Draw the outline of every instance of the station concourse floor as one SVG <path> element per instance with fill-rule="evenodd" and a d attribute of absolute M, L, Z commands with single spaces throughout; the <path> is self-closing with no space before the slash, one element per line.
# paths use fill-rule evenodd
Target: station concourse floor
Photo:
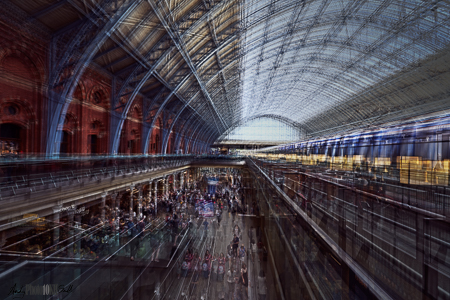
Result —
<path fill-rule="evenodd" d="M 240 277 L 241 263 L 238 258 L 226 262 L 226 272 L 222 280 L 218 281 L 216 275 L 213 271 L 214 263 L 208 278 L 204 278 L 201 272 L 198 277 L 198 282 L 194 284 L 194 279 L 193 272 L 189 272 L 186 277 L 181 276 L 178 280 L 179 268 L 179 264 L 175 265 L 172 275 L 174 279 L 170 291 L 161 297 L 161 299 L 240 299 L 245 300 L 247 299 L 258 300 L 257 285 L 257 276 L 262 268 L 265 272 L 267 282 L 272 282 L 272 277 L 268 269 L 268 261 L 263 261 L 261 253 L 250 251 L 247 252 L 244 262 L 247 264 L 249 283 L 247 294 L 245 287 L 240 283 L 229 283 L 227 280 L 227 273 L 230 266 L 234 277 Z M 227 257 L 227 247 L 233 239 L 233 229 L 236 224 L 240 229 L 240 245 L 244 244 L 247 251 L 250 247 L 250 230 L 256 244 L 260 238 L 257 232 L 259 227 L 260 218 L 255 216 L 230 213 L 225 207 L 222 214 L 222 219 L 219 226 L 216 217 L 208 219 L 209 224 L 206 233 L 203 224 L 204 218 L 193 218 L 194 225 L 193 230 L 194 237 L 191 242 L 190 247 L 194 253 L 198 252 L 203 260 L 207 248 L 213 256 L 217 257 L 222 253 Z M 179 253 L 183 258 L 185 253 Z"/>

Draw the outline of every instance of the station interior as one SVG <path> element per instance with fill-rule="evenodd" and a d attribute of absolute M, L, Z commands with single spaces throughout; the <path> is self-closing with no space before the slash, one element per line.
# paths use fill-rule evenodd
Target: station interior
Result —
<path fill-rule="evenodd" d="M 217 300 L 320 300 L 450 300 L 450 209 L 450 0 L 0 0 L 0 299 L 93 300 Z"/>

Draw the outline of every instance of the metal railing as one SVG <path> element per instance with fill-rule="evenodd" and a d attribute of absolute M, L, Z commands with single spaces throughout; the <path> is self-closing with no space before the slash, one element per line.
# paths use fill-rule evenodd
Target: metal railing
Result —
<path fill-rule="evenodd" d="M 167 155 L 163 156 L 144 156 L 114 157 L 81 157 L 63 158 L 52 160 L 48 160 L 36 157 L 33 159 L 0 161 L 0 199 L 5 197 L 14 196 L 20 194 L 60 187 L 73 182 L 81 183 L 84 180 L 99 180 L 119 176 L 135 174 L 161 169 L 185 165 L 191 162 L 195 157 L 191 155 Z"/>

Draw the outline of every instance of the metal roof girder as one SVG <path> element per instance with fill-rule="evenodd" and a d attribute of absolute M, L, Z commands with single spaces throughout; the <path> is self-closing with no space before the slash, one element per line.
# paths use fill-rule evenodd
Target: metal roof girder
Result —
<path fill-rule="evenodd" d="M 169 129 L 169 133 L 172 132 L 173 128 L 179 117 L 184 110 L 187 106 L 187 104 L 182 108 L 181 108 L 176 116 L 173 121 Z M 164 151 L 166 151 L 167 146 L 168 142 L 168 138 L 165 142 L 164 140 L 163 147 Z M 207 105 L 206 101 L 205 103 L 202 104 L 202 108 L 205 105 Z M 181 136 L 181 133 L 180 134 Z"/>
<path fill-rule="evenodd" d="M 114 18 L 110 18 L 101 31 L 84 51 L 75 67 L 69 84 L 67 84 L 60 96 L 55 108 L 53 109 L 54 113 L 51 118 L 50 125 L 48 130 L 46 152 L 49 156 L 59 151 L 61 132 L 58 131 L 58 127 L 63 124 L 67 110 L 71 101 L 73 93 L 76 87 L 76 84 L 89 63 L 96 52 L 95 50 L 106 41 L 106 39 L 122 22 L 143 0 L 139 0 L 137 1 L 129 1 L 128 5 L 123 5 L 121 11 L 115 14 Z M 54 76 L 54 79 L 58 78 L 58 75 L 64 68 L 60 68 L 66 63 L 60 62 L 59 66 L 55 72 L 59 73 Z M 83 29 L 77 36 L 83 36 Z M 71 54 L 67 54 L 64 61 L 66 61 Z M 85 27 L 88 27 L 87 23 Z"/>
<path fill-rule="evenodd" d="M 146 0 L 151 4 L 152 8 L 160 20 L 160 21 L 164 26 L 171 37 L 173 41 L 177 47 L 180 53 L 183 57 L 191 69 L 193 74 L 196 78 L 206 98 L 211 104 L 213 110 L 218 117 L 225 129 L 227 126 L 225 122 L 216 108 L 210 96 L 197 72 L 196 68 L 194 67 L 190 58 L 185 48 L 182 40 L 172 30 L 164 18 L 161 14 L 158 7 L 153 3 L 153 0 Z M 218 128 L 219 132 L 221 130 Z"/>

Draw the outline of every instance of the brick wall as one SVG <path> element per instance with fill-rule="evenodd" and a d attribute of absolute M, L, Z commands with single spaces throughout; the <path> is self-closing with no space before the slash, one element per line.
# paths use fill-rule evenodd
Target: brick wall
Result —
<path fill-rule="evenodd" d="M 33 35 L 18 28 L 14 28 L 8 21 L 2 20 L 0 15 L 0 149 L 9 143 L 8 147 L 17 150 L 22 153 L 45 153 L 48 112 L 48 80 L 49 76 L 48 63 L 48 58 L 50 39 L 39 34 Z M 62 130 L 61 153 L 75 154 L 109 154 L 111 141 L 111 97 L 112 79 L 102 71 L 90 66 L 86 70 L 78 83 L 68 109 Z M 143 100 L 142 96 L 137 96 L 130 108 L 121 132 L 119 148 L 119 153 L 130 154 L 141 153 L 146 138 L 143 134 Z M 160 153 L 163 141 L 163 127 L 167 122 L 162 121 L 164 117 L 160 116 L 156 122 L 151 135 L 148 149 L 148 153 L 153 154 Z M 172 132 L 168 142 L 167 153 L 172 153 L 175 149 L 175 136 Z M 148 118 L 144 122 L 151 122 L 152 117 Z"/>

